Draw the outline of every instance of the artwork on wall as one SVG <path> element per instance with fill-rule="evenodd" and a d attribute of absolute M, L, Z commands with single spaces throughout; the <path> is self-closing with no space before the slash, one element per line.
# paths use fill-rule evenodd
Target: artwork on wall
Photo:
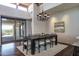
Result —
<path fill-rule="evenodd" d="M 65 31 L 65 24 L 62 20 L 61 22 L 58 22 L 54 23 L 54 32 L 59 33 L 64 33 Z"/>

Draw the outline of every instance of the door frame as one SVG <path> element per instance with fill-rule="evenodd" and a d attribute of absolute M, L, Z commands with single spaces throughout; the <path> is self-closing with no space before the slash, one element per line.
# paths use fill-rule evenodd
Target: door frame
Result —
<path fill-rule="evenodd" d="M 11 19 L 17 20 L 16 19 L 18 20 L 25 21 L 25 25 L 27 20 L 27 19 L 20 18 L 8 16 L 0 16 L 1 26 L 0 24 L 1 28 L 1 34 L 0 32 L 1 36 L 1 41 L 0 39 L 1 43 L 1 46 L 3 44 L 2 41 L 2 18 Z M 15 35 L 14 33 L 15 39 L 16 42 L 16 20 L 14 24 L 15 24 L 15 30 L 14 28 Z M 25 33 L 26 31 L 26 25 L 25 27 Z"/>

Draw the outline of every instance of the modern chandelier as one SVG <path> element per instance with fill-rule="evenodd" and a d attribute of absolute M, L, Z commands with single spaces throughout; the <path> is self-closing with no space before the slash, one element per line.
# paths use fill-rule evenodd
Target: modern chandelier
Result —
<path fill-rule="evenodd" d="M 51 16 L 42 10 L 42 12 L 37 15 L 37 19 L 41 21 L 45 21 L 49 19 L 50 17 Z"/>

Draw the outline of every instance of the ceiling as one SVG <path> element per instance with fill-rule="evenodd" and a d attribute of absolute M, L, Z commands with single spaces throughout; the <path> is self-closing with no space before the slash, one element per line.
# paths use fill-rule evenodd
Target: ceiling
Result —
<path fill-rule="evenodd" d="M 64 11 L 64 10 L 71 9 L 71 8 L 79 6 L 79 3 L 64 3 L 60 5 L 55 7 L 45 11 L 48 13 L 53 14 Z"/>
<path fill-rule="evenodd" d="M 25 8 L 27 8 L 33 3 L 18 3 L 19 6 L 21 6 Z M 44 3 L 34 3 L 38 6 L 39 6 Z M 17 3 L 11 3 L 16 5 L 17 5 Z"/>
<path fill-rule="evenodd" d="M 39 6 L 44 3 L 34 3 L 38 6 Z"/>
<path fill-rule="evenodd" d="M 19 3 L 19 6 L 25 7 L 25 8 L 29 7 L 32 3 Z"/>
<path fill-rule="evenodd" d="M 32 3 L 17 3 L 19 4 L 15 3 L 11 3 L 13 4 L 24 7 L 24 8 L 28 8 Z"/>

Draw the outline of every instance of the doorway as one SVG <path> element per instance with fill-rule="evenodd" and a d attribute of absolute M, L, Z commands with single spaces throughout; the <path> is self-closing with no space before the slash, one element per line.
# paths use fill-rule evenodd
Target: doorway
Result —
<path fill-rule="evenodd" d="M 26 20 L 13 19 L 7 18 L 2 18 L 2 29 L 1 33 L 2 31 L 1 35 L 2 33 L 1 38 L 1 42 L 2 44 L 16 41 L 17 40 L 18 40 L 23 37 L 26 36 Z"/>

